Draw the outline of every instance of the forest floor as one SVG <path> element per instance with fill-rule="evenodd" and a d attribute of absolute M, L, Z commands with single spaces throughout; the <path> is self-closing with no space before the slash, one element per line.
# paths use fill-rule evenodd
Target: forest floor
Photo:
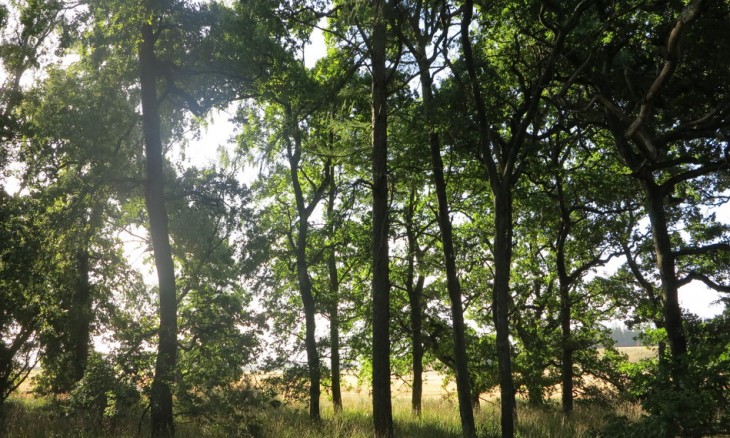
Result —
<path fill-rule="evenodd" d="M 322 403 L 322 422 L 314 423 L 309 420 L 306 406 L 286 404 L 281 407 L 265 409 L 263 413 L 248 418 L 247 424 L 232 424 L 229 419 L 225 425 L 180 418 L 177 423 L 177 438 L 252 436 L 267 438 L 372 437 L 372 408 L 369 388 L 359 383 L 354 375 L 345 375 L 343 385 L 343 411 L 335 416 L 330 398 L 323 392 Z M 49 400 L 34 397 L 27 382 L 7 402 L 0 423 L 5 429 L 0 434 L 9 438 L 72 437 L 128 437 L 147 436 L 148 413 L 141 412 L 127 415 L 110 423 L 91 424 L 88 419 L 70 416 L 58 411 Z M 424 386 L 422 416 L 416 417 L 411 412 L 410 387 L 407 381 L 393 381 L 392 398 L 396 437 L 427 437 L 432 438 L 461 437 L 461 429 L 454 383 L 444 383 L 443 376 L 433 370 L 424 374 Z M 545 407 L 533 407 L 519 400 L 518 407 L 517 436 L 534 438 L 591 436 L 604 425 L 609 415 L 620 414 L 636 420 L 641 416 L 641 407 L 632 404 L 608 405 L 588 403 L 577 400 L 574 414 L 568 419 L 564 418 L 555 395 Z M 499 403 L 496 392 L 481 395 L 481 409 L 475 414 L 479 437 L 499 437 Z M 625 347 L 620 349 L 633 362 L 656 354 L 647 347 Z"/>

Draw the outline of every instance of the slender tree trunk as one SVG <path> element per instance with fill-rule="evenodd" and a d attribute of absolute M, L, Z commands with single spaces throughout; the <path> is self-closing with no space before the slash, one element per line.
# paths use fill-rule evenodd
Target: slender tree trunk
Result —
<path fill-rule="evenodd" d="M 509 281 L 511 269 L 512 241 L 512 196 L 509 184 L 504 182 L 494 194 L 495 233 L 494 242 L 494 263 L 493 314 L 496 332 L 496 346 L 497 350 L 501 401 L 501 425 L 502 437 L 514 437 L 514 422 L 516 410 L 515 394 L 512 374 L 511 357 L 511 348 L 509 340 L 509 306 L 510 302 Z"/>
<path fill-rule="evenodd" d="M 159 342 L 154 379 L 150 390 L 152 437 L 170 437 L 174 435 L 172 387 L 176 365 L 177 342 L 176 295 L 175 275 L 168 230 L 168 219 L 164 195 L 163 155 L 161 138 L 158 99 L 156 87 L 157 73 L 157 61 L 155 53 L 155 37 L 151 24 L 143 24 L 142 29 L 142 40 L 139 45 L 139 64 L 146 160 L 146 203 L 150 224 L 150 234 L 158 278 L 160 315 Z"/>
<path fill-rule="evenodd" d="M 330 294 L 330 300 L 331 300 L 329 312 L 330 322 L 330 345 L 332 384 L 332 391 L 333 407 L 335 414 L 341 413 L 342 409 L 339 340 L 339 315 L 338 311 L 339 301 L 339 280 L 337 268 L 337 253 L 334 244 L 329 252 L 328 263 L 328 267 Z M 334 236 L 336 231 L 335 220 L 334 207 L 336 196 L 336 184 L 334 176 L 334 165 L 330 170 L 330 184 L 329 197 L 327 207 L 327 217 L 330 224 L 330 235 Z"/>
<path fill-rule="evenodd" d="M 561 370 L 562 392 L 562 405 L 563 413 L 569 415 L 573 410 L 573 352 L 571 328 L 571 306 L 569 288 L 561 284 L 560 288 L 560 313 L 562 336 L 562 357 Z"/>
<path fill-rule="evenodd" d="M 406 288 L 409 299 L 412 353 L 412 366 L 413 374 L 411 403 L 413 415 L 421 416 L 422 408 L 423 376 L 423 366 L 424 348 L 422 336 L 423 316 L 423 302 L 422 297 L 425 277 L 419 274 L 416 280 L 416 261 L 420 261 L 420 255 L 421 251 L 418 244 L 414 221 L 415 200 L 416 188 L 411 189 L 410 198 L 405 213 L 405 224 L 408 243 L 408 265 L 406 279 Z"/>
<path fill-rule="evenodd" d="M 447 280 L 447 288 L 451 304 L 451 313 L 453 325 L 453 335 L 456 379 L 463 436 L 467 438 L 477 437 L 472 406 L 471 385 L 468 369 L 468 358 L 466 349 L 465 330 L 461 290 L 456 267 L 456 256 L 453 244 L 452 227 L 449 211 L 440 145 L 439 136 L 433 129 L 431 117 L 432 103 L 431 78 L 428 66 L 422 61 L 420 66 L 424 109 L 424 115 L 430 131 L 429 136 L 434 184 L 436 191 L 438 206 L 438 222 L 441 235 Z"/>
<path fill-rule="evenodd" d="M 310 205 L 305 206 L 304 196 L 299 179 L 299 165 L 301 154 L 301 134 L 297 126 L 293 126 L 294 148 L 289 147 L 288 154 L 290 169 L 290 176 L 295 196 L 298 218 L 298 223 L 295 253 L 298 283 L 305 316 L 305 344 L 307 355 L 308 370 L 310 382 L 310 404 L 309 409 L 310 419 L 318 421 L 320 417 L 320 398 L 321 390 L 320 386 L 321 374 L 315 334 L 316 330 L 315 316 L 316 312 L 315 303 L 311 281 L 308 274 L 307 253 L 308 223 L 309 216 L 319 200 L 319 193 L 315 196 Z M 289 109 L 287 107 L 287 118 L 291 122 L 293 118 Z M 326 179 L 329 175 L 329 168 L 327 172 Z"/>
<path fill-rule="evenodd" d="M 312 420 L 320 420 L 320 395 L 321 391 L 320 386 L 321 376 L 319 360 L 315 335 L 316 328 L 315 323 L 315 303 L 312 291 L 312 285 L 308 273 L 306 258 L 307 219 L 300 216 L 299 234 L 296 251 L 296 260 L 300 293 L 303 303 L 305 318 L 305 343 L 307 355 L 308 369 L 310 381 L 310 402 L 309 413 Z"/>
<path fill-rule="evenodd" d="M 424 348 L 422 338 L 423 313 L 421 296 L 425 278 L 420 275 L 414 288 L 412 285 L 409 292 L 410 315 L 411 329 L 412 359 L 412 366 L 413 374 L 411 404 L 412 404 L 412 412 L 417 416 L 421 417 L 422 407 L 423 379 L 423 366 Z"/>
<path fill-rule="evenodd" d="M 496 163 L 492 156 L 492 148 L 490 136 L 490 127 L 487 120 L 484 101 L 481 95 L 479 78 L 476 68 L 469 31 L 473 16 L 473 0 L 466 0 L 463 9 L 463 17 L 461 25 L 461 37 L 465 60 L 469 74 L 471 91 L 477 112 L 479 131 L 479 149 L 483 162 L 487 168 L 487 172 L 494 200 L 495 231 L 493 244 L 494 268 L 493 302 L 492 307 L 496 333 L 496 344 L 499 374 L 501 402 L 501 432 L 503 438 L 514 438 L 516 406 L 511 360 L 511 348 L 509 340 L 509 313 L 510 295 L 509 286 L 511 267 L 512 245 L 512 176 L 514 162 L 508 161 L 509 166 L 505 169 L 505 163 Z M 513 138 L 510 149 L 519 148 L 519 143 Z"/>
<path fill-rule="evenodd" d="M 664 195 L 661 188 L 652 181 L 642 180 L 646 196 L 646 207 L 651 225 L 655 251 L 656 264 L 659 271 L 661 280 L 664 321 L 664 327 L 667 333 L 672 360 L 672 371 L 675 384 L 680 385 L 686 373 L 687 340 L 684 331 L 681 310 L 678 299 L 678 283 L 675 262 L 675 258 L 668 229 L 664 199 Z"/>
<path fill-rule="evenodd" d="M 330 313 L 330 340 L 331 358 L 330 362 L 332 377 L 332 393 L 333 409 L 335 414 L 339 414 L 342 410 L 341 380 L 341 376 L 339 346 L 339 319 L 337 301 L 331 304 Z"/>
<path fill-rule="evenodd" d="M 90 341 L 90 329 L 92 312 L 91 286 L 89 277 L 90 273 L 89 254 L 86 249 L 81 249 L 76 254 L 77 275 L 78 274 L 76 290 L 73 299 L 73 304 L 71 310 L 76 315 L 73 319 L 72 335 L 73 343 L 73 378 L 74 382 L 79 382 L 84 376 L 88 362 Z"/>
<path fill-rule="evenodd" d="M 571 317 L 572 306 L 570 291 L 572 281 L 568 272 L 565 254 L 565 245 L 572 228 L 570 213 L 565 204 L 562 175 L 556 174 L 556 187 L 560 213 L 560 222 L 556 245 L 556 261 L 559 285 L 562 359 L 561 363 L 562 399 L 562 407 L 564 415 L 569 415 L 573 410 L 573 379 L 574 349 L 571 330 L 572 315 Z M 559 165 L 555 156 L 555 166 Z"/>
<path fill-rule="evenodd" d="M 372 90 L 373 196 L 372 260 L 373 270 L 372 290 L 373 298 L 373 349 L 372 356 L 373 368 L 372 395 L 374 432 L 376 437 L 393 437 L 393 430 L 390 379 L 390 343 L 389 334 L 390 318 L 389 239 L 388 185 L 387 162 L 387 121 L 386 104 L 387 100 L 386 55 L 386 29 L 384 7 L 385 0 L 374 0 L 374 22 L 371 41 L 372 73 Z"/>

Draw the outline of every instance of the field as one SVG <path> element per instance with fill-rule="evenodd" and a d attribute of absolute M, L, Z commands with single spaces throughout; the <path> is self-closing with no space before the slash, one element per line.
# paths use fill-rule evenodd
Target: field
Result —
<path fill-rule="evenodd" d="M 355 376 L 348 375 L 344 377 L 343 411 L 336 416 L 326 393 L 322 399 L 322 421 L 314 424 L 308 419 L 306 406 L 287 404 L 278 408 L 268 408 L 262 413 L 239 424 L 207 422 L 182 418 L 177 420 L 177 437 L 204 437 L 254 436 L 269 438 L 372 437 L 372 408 L 368 387 L 359 385 Z M 28 392 L 30 388 L 27 384 L 7 402 L 4 419 L 6 437 L 30 438 L 51 436 L 58 437 L 83 437 L 112 436 L 124 437 L 147 436 L 148 417 L 142 411 L 121 417 L 118 421 L 96 424 L 87 418 L 68 417 L 53 409 L 49 400 L 35 398 Z M 410 405 L 410 389 L 407 382 L 393 381 L 393 408 L 396 437 L 460 437 L 460 424 L 454 384 L 444 385 L 442 376 L 432 370 L 424 375 L 423 413 L 420 418 L 412 415 Z M 642 412 L 636 405 L 606 406 L 578 402 L 572 418 L 564 419 L 556 400 L 549 405 L 538 408 L 519 402 L 517 429 L 519 437 L 571 437 L 590 436 L 590 431 L 599 429 L 605 423 L 607 414 L 618 412 L 631 418 L 638 418 Z M 482 394 L 481 409 L 475 414 L 480 437 L 499 437 L 499 402 L 494 394 Z M 654 354 L 645 347 L 628 347 L 620 349 L 634 361 Z"/>

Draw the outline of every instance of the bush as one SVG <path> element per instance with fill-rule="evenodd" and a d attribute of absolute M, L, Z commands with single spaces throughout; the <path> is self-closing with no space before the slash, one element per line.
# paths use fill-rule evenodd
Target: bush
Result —
<path fill-rule="evenodd" d="M 74 386 L 65 405 L 65 409 L 68 415 L 81 415 L 89 417 L 89 419 L 98 424 L 112 424 L 117 418 L 129 413 L 134 407 L 139 406 L 140 394 L 136 387 L 117 374 L 112 364 L 108 362 L 98 352 L 90 355 L 84 378 Z"/>
<path fill-rule="evenodd" d="M 674 377 L 672 357 L 667 356 L 659 359 L 645 360 L 631 364 L 627 363 L 621 368 L 627 378 L 628 397 L 641 403 L 648 415 L 638 422 L 632 424 L 621 417 L 613 418 L 599 436 L 633 437 L 638 436 L 665 436 L 669 435 L 698 436 L 728 432 L 728 402 L 730 398 L 730 320 L 726 314 L 704 321 L 690 315 L 685 315 L 685 327 L 689 350 L 681 366 L 684 371 L 679 380 Z M 655 342 L 667 342 L 664 330 L 653 330 L 648 336 Z"/>

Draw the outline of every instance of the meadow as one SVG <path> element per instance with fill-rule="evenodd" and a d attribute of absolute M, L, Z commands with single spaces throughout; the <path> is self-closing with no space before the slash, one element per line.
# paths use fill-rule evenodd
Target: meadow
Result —
<path fill-rule="evenodd" d="M 371 405 L 367 394 L 348 394 L 344 396 L 344 410 L 335 416 L 331 405 L 324 404 L 322 422 L 311 423 L 303 406 L 285 406 L 267 409 L 251 424 L 240 424 L 238 429 L 179 417 L 175 436 L 183 438 L 246 436 L 258 436 L 263 438 L 372 437 Z M 112 423 L 98 423 L 82 416 L 65 416 L 52 407 L 49 400 L 14 397 L 7 403 L 5 415 L 5 436 L 9 438 L 73 437 L 92 438 L 103 436 L 128 437 L 149 436 L 148 417 L 140 412 L 124 416 Z M 521 403 L 518 409 L 517 436 L 535 438 L 591 436 L 605 424 L 608 414 L 615 412 L 636 418 L 642 414 L 640 408 L 629 404 L 608 408 L 604 406 L 579 404 L 570 419 L 564 418 L 557 404 L 537 408 Z M 410 399 L 396 395 L 393 399 L 393 410 L 396 436 L 419 438 L 448 438 L 461 436 L 458 408 L 454 399 L 425 397 L 421 417 L 415 417 L 410 411 Z M 484 402 L 475 416 L 480 437 L 499 437 L 499 411 L 496 402 Z"/>
<path fill-rule="evenodd" d="M 265 438 L 372 437 L 371 401 L 368 387 L 359 383 L 354 375 L 346 375 L 344 379 L 343 411 L 336 415 L 326 393 L 322 397 L 322 421 L 315 423 L 308 418 L 306 406 L 295 403 L 285 403 L 278 407 L 268 406 L 255 414 L 237 420 L 180 416 L 177 420 L 176 436 L 181 438 L 252 436 Z M 100 420 L 98 415 L 65 414 L 52 399 L 34 396 L 27 382 L 6 403 L 3 419 L 5 436 L 9 438 L 73 437 L 92 438 L 103 436 L 126 437 L 149 436 L 149 416 L 143 409 L 122 413 L 111 419 Z M 416 437 L 443 438 L 460 436 L 460 422 L 454 384 L 445 384 L 442 376 L 430 370 L 424 376 L 424 391 L 422 415 L 418 417 L 411 413 L 410 390 L 406 381 L 393 381 L 393 407 L 395 431 L 398 437 Z M 636 421 L 643 413 L 638 405 L 617 401 L 612 405 L 592 403 L 578 400 L 574 413 L 568 419 L 562 415 L 558 400 L 552 399 L 547 405 L 536 407 L 523 402 L 518 405 L 517 433 L 519 437 L 532 438 L 595 436 L 612 414 L 619 414 Z M 484 394 L 475 417 L 480 437 L 499 437 L 499 403 L 495 394 Z M 628 347 L 621 349 L 634 361 L 647 357 L 653 352 L 645 347 Z"/>

